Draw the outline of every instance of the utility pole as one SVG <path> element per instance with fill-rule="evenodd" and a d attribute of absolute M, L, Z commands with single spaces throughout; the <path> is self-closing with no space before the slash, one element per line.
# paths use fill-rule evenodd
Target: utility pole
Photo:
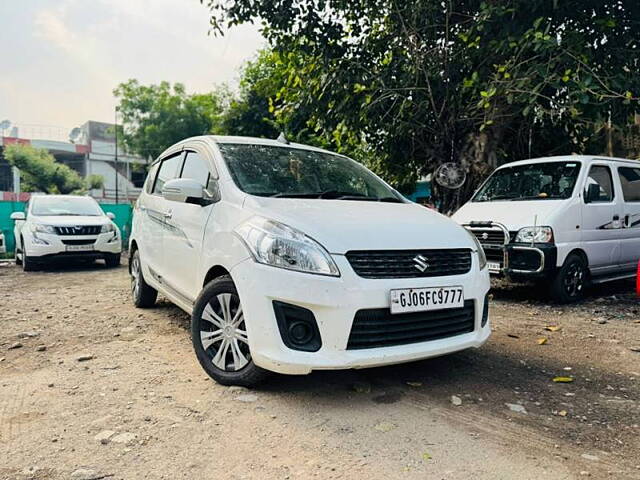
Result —
<path fill-rule="evenodd" d="M 115 163 L 115 203 L 117 204 L 119 203 L 118 180 L 118 131 L 117 126 L 118 128 L 117 120 L 118 106 L 116 106 L 114 111 L 115 129 L 115 153 L 114 157 Z"/>

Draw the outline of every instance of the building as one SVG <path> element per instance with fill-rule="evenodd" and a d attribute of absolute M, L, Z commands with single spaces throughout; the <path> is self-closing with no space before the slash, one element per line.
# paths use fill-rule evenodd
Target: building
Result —
<path fill-rule="evenodd" d="M 148 160 L 128 154 L 122 150 L 122 145 L 118 143 L 116 152 L 115 129 L 113 124 L 93 121 L 89 121 L 71 132 L 69 141 L 52 140 L 31 138 L 19 138 L 19 128 L 12 128 L 9 136 L 0 136 L 0 192 L 9 192 L 20 193 L 19 176 L 3 157 L 4 146 L 18 143 L 46 149 L 55 157 L 56 161 L 67 165 L 84 178 L 94 175 L 102 176 L 103 188 L 94 190 L 89 193 L 101 203 L 129 203 L 137 198 L 145 177 Z"/>

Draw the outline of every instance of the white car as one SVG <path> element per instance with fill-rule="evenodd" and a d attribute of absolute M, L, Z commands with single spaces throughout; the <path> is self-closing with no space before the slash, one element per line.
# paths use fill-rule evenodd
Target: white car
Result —
<path fill-rule="evenodd" d="M 108 267 L 114 267 L 120 264 L 122 245 L 120 231 L 113 221 L 113 213 L 106 214 L 92 197 L 69 195 L 33 195 L 25 208 L 26 214 L 22 212 L 13 212 L 10 217 L 15 221 L 14 232 L 16 243 L 16 261 L 26 271 L 34 270 L 45 263 L 75 259 L 93 260 L 103 258 Z"/>
<path fill-rule="evenodd" d="M 2 254 L 6 253 L 6 242 L 4 233 L 1 230 L 0 233 L 0 254 Z"/>
<path fill-rule="evenodd" d="M 563 156 L 521 161 L 506 164 L 497 169 L 476 192 L 472 199 L 454 214 L 453 219 L 469 228 L 477 237 L 485 248 L 490 272 L 516 281 L 535 280 L 549 284 L 554 297 L 562 303 L 580 299 L 588 282 L 598 283 L 635 276 L 640 250 L 640 161 L 591 156 Z"/>
<path fill-rule="evenodd" d="M 130 245 L 133 302 L 139 307 L 153 306 L 158 290 L 192 316 L 192 340 L 198 360 L 209 375 L 222 384 L 252 385 L 264 378 L 266 370 L 289 374 L 306 374 L 314 370 L 359 368 L 413 361 L 483 345 L 490 335 L 487 300 L 489 281 L 484 254 L 475 237 L 450 219 L 406 200 L 374 174 L 353 160 L 316 148 L 275 140 L 209 136 L 187 139 L 166 150 L 153 164 L 135 208 Z"/>

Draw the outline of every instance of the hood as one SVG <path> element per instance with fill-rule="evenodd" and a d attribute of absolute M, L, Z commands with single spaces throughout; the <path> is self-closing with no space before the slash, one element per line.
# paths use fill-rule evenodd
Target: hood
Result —
<path fill-rule="evenodd" d="M 84 226 L 103 225 L 112 221 L 104 215 L 96 216 L 78 216 L 72 215 L 50 216 L 38 216 L 32 215 L 30 219 L 33 222 L 56 226 Z"/>
<path fill-rule="evenodd" d="M 449 248 L 476 248 L 474 243 L 464 229 L 448 218 L 436 212 L 412 203 L 393 203 L 343 200 L 299 199 L 248 197 L 244 207 L 258 215 L 284 223 L 303 232 L 317 241 L 333 254 L 343 254 L 351 250 L 387 250 Z"/>
<path fill-rule="evenodd" d="M 536 224 L 540 226 L 549 224 L 552 216 L 566 200 L 535 200 L 531 201 L 520 201 L 516 202 L 506 201 L 482 202 L 469 202 L 462 206 L 451 218 L 462 225 L 474 221 L 492 221 L 504 224 L 511 231 L 516 231 L 523 227 L 534 225 L 534 218 L 537 214 Z"/>

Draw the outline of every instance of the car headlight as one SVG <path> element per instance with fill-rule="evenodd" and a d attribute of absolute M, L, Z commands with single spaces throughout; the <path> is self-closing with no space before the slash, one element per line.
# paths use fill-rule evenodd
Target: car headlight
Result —
<path fill-rule="evenodd" d="M 537 226 L 535 227 L 525 227 L 520 229 L 516 235 L 515 242 L 530 243 L 549 243 L 553 242 L 553 232 L 551 227 L 545 226 Z"/>
<path fill-rule="evenodd" d="M 32 224 L 31 225 L 31 231 L 35 233 L 57 234 L 56 233 L 55 226 L 37 223 Z"/>
<path fill-rule="evenodd" d="M 474 242 L 476 246 L 478 254 L 479 268 L 481 270 L 485 268 L 487 264 L 487 260 L 486 255 L 483 248 L 481 244 L 474 234 L 468 230 L 465 229 L 470 236 Z"/>
<path fill-rule="evenodd" d="M 327 251 L 317 242 L 298 230 L 276 221 L 260 217 L 255 217 L 240 225 L 235 232 L 242 238 L 257 262 L 276 267 L 303 272 L 331 276 L 339 276 L 340 273 L 335 263 Z"/>
<path fill-rule="evenodd" d="M 115 228 L 113 224 L 111 223 L 106 224 L 102 225 L 100 232 L 100 233 L 104 233 L 115 232 Z"/>

